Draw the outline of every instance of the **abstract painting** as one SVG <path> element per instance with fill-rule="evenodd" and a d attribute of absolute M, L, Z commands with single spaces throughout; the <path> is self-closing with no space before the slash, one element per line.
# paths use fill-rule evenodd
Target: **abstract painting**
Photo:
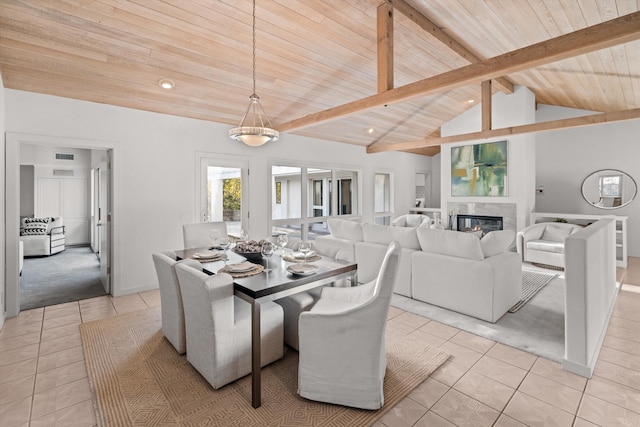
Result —
<path fill-rule="evenodd" d="M 452 196 L 507 196 L 507 141 L 495 142 L 461 146 L 451 148 L 451 188 Z"/>

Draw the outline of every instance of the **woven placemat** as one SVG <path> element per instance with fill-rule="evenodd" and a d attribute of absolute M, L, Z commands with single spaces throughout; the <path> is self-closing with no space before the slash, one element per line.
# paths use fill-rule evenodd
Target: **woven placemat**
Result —
<path fill-rule="evenodd" d="M 248 277 L 262 273 L 264 271 L 264 267 L 261 265 L 256 265 L 255 268 L 246 272 L 232 272 L 228 271 L 227 266 L 224 267 L 218 270 L 218 273 L 225 273 L 230 275 L 235 278 L 241 278 Z"/>
<path fill-rule="evenodd" d="M 193 259 L 200 262 L 201 263 L 215 262 L 219 261 L 223 261 L 228 259 L 228 256 L 224 255 L 223 256 L 212 258 L 191 258 Z"/>
<path fill-rule="evenodd" d="M 285 254 L 281 257 L 286 261 L 289 262 L 300 263 L 317 261 L 321 259 L 321 256 L 318 255 L 308 256 L 306 260 L 306 262 L 304 258 L 298 258 L 294 256 L 291 254 Z"/>

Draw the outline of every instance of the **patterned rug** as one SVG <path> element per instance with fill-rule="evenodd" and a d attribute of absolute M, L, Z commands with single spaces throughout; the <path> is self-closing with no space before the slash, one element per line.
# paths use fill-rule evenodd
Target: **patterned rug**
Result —
<path fill-rule="evenodd" d="M 188 362 L 185 356 L 178 355 L 171 345 L 161 334 L 161 313 L 159 307 L 83 324 L 80 327 L 88 374 L 96 401 L 98 422 L 105 426 L 325 426 L 369 426 L 382 416 L 447 360 L 448 355 L 406 336 L 387 335 L 387 352 L 388 364 L 384 387 L 385 406 L 377 411 L 367 411 L 305 400 L 297 395 L 298 353 L 287 349 L 283 359 L 262 369 L 263 402 L 259 409 L 252 408 L 250 375 L 215 391 Z"/>
<path fill-rule="evenodd" d="M 507 311 L 510 313 L 514 313 L 518 311 L 532 298 L 553 279 L 558 276 L 555 274 L 547 274 L 534 272 L 526 270 L 522 272 L 522 299 Z"/>

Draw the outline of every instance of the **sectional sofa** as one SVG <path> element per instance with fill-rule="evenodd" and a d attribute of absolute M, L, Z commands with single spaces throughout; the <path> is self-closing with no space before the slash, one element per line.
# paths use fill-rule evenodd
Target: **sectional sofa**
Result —
<path fill-rule="evenodd" d="M 399 265 L 399 270 L 394 289 L 395 293 L 494 323 L 508 311 L 521 297 L 521 257 L 510 250 L 516 234 L 510 230 L 490 232 L 481 239 L 474 234 L 438 229 L 431 229 L 427 226 L 407 227 L 385 226 L 332 218 L 327 221 L 331 235 L 316 237 L 315 250 L 322 255 L 344 259 L 355 260 L 358 264 L 358 283 L 366 283 L 376 277 L 388 244 L 393 240 L 398 241 L 402 247 Z"/>

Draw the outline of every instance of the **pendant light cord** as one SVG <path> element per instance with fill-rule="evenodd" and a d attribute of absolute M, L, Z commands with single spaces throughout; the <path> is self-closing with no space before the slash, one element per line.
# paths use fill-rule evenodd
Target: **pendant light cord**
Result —
<path fill-rule="evenodd" d="M 253 56 L 253 94 L 256 94 L 256 0 L 253 0 L 253 19 L 252 24 L 253 34 L 252 38 L 253 48 L 252 52 Z"/>

